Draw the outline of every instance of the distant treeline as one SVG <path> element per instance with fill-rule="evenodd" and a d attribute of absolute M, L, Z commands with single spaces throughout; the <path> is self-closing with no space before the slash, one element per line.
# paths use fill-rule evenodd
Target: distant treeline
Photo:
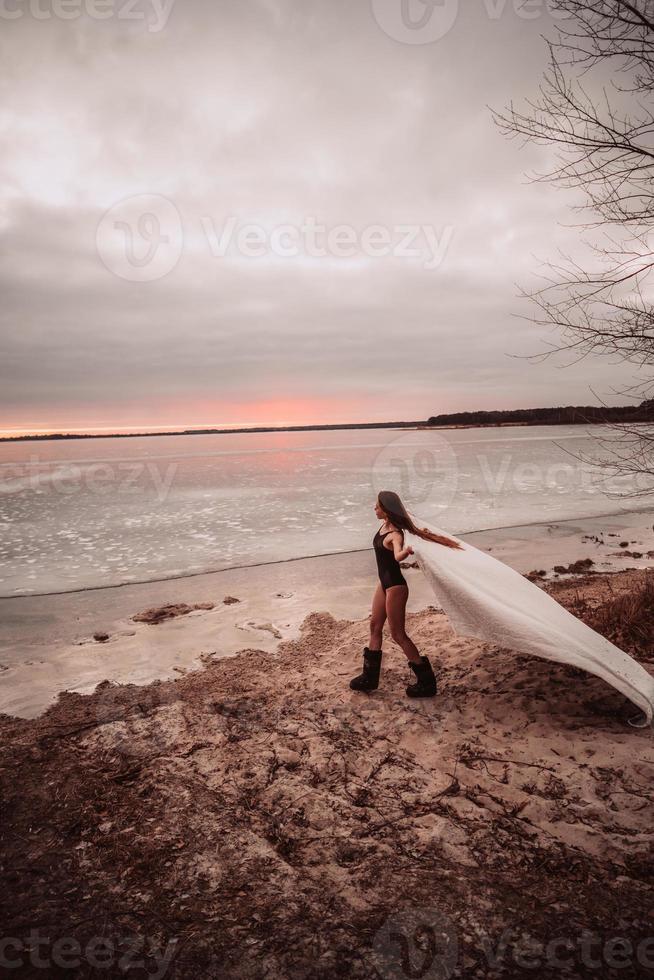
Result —
<path fill-rule="evenodd" d="M 428 420 L 360 423 L 318 424 L 311 425 L 242 427 L 230 429 L 218 428 L 175 430 L 160 432 L 100 433 L 56 433 L 1 437 L 0 442 L 47 441 L 81 439 L 131 438 L 188 435 L 227 434 L 361 429 L 410 428 L 430 426 L 489 426 L 505 424 L 535 425 L 540 424 L 579 424 L 617 422 L 654 422 L 654 399 L 642 402 L 639 406 L 625 406 L 610 408 L 590 406 L 573 406 L 550 408 L 465 412 L 432 416 Z"/>
<path fill-rule="evenodd" d="M 532 425 L 545 424 L 550 425 L 629 422 L 654 422 L 654 398 L 642 402 L 636 406 L 601 407 L 591 406 L 568 406 L 548 408 L 463 412 L 433 416 L 428 419 L 428 425 L 439 426 L 467 425 L 476 426 L 498 425 L 508 423 Z"/>
<path fill-rule="evenodd" d="M 125 433 L 121 432 L 93 434 L 89 433 L 59 433 L 13 436 L 0 438 L 0 442 L 49 441 L 63 440 L 133 438 L 190 435 L 234 434 L 255 433 L 360 429 L 409 428 L 427 425 L 424 420 L 410 421 L 358 423 L 323 424 L 284 426 L 266 426 L 231 428 L 210 428 L 161 431 L 157 432 L 147 431 Z"/>

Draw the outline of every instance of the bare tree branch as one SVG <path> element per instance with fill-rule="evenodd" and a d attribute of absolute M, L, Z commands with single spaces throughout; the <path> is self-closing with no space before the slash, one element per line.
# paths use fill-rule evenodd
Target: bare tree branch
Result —
<path fill-rule="evenodd" d="M 502 112 L 490 109 L 500 130 L 508 137 L 554 148 L 557 163 L 549 172 L 532 175 L 532 179 L 580 191 L 585 202 L 574 209 L 584 215 L 582 240 L 589 250 L 588 268 L 567 256 L 546 263 L 543 287 L 520 294 L 536 307 L 530 319 L 557 332 L 562 341 L 544 352 L 544 356 L 568 350 L 579 361 L 590 354 L 611 356 L 634 365 L 643 375 L 623 392 L 654 413 L 651 396 L 654 385 L 654 160 L 654 2 L 647 0 L 556 0 L 550 5 L 559 25 L 555 39 L 548 41 L 549 59 L 537 96 L 519 109 L 512 103 Z M 654 493 L 654 426 L 615 424 L 613 464 L 622 475 L 650 477 L 650 490 L 632 490 L 633 494 Z"/>

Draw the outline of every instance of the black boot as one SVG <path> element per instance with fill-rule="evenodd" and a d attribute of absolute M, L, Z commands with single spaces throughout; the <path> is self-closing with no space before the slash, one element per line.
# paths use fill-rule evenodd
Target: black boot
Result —
<path fill-rule="evenodd" d="M 421 656 L 421 662 L 417 664 L 409 661 L 409 666 L 415 673 L 417 678 L 417 682 L 406 687 L 406 692 L 409 697 L 433 697 L 437 692 L 437 683 L 429 659 L 425 656 Z"/>
<path fill-rule="evenodd" d="M 366 646 L 364 650 L 363 669 L 362 673 L 350 681 L 350 688 L 354 690 L 365 691 L 371 691 L 377 689 L 378 685 L 382 656 L 382 650 L 371 650 Z"/>

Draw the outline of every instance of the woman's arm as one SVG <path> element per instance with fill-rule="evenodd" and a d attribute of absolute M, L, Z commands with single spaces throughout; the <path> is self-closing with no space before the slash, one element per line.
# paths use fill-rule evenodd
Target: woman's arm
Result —
<path fill-rule="evenodd" d="M 390 534 L 387 539 L 391 541 L 394 552 L 395 559 L 400 562 L 410 555 L 414 553 L 411 546 L 402 547 L 403 539 L 402 532 L 396 531 Z"/>

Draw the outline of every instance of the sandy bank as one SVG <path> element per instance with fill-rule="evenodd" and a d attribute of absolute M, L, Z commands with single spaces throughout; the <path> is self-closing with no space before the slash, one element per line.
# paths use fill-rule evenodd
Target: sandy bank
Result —
<path fill-rule="evenodd" d="M 654 752 L 651 730 L 629 729 L 624 720 L 634 711 L 622 696 L 596 679 L 569 668 L 517 656 L 453 635 L 445 617 L 434 607 L 409 615 L 407 629 L 438 666 L 439 697 L 415 703 L 403 695 L 408 672 L 398 648 L 387 640 L 381 688 L 371 696 L 355 694 L 347 687 L 367 638 L 367 620 L 337 620 L 327 612 L 312 613 L 303 621 L 298 639 L 282 641 L 272 652 L 250 647 L 228 660 L 208 656 L 202 670 L 144 687 L 104 684 L 91 696 L 67 693 L 40 719 L 1 718 L 4 880 L 1 898 L 4 932 L 22 942 L 32 928 L 52 938 L 40 951 L 47 958 L 57 937 L 70 937 L 83 950 L 77 976 L 95 975 L 88 961 L 88 942 L 103 935 L 116 956 L 135 940 L 152 976 L 158 955 L 167 977 L 256 978 L 409 977 L 429 962 L 432 976 L 645 977 L 643 962 L 654 962 L 654 895 L 652 819 Z M 610 596 L 632 593 L 646 572 L 550 585 L 559 600 L 590 619 Z M 617 936 L 631 943 L 618 972 L 612 965 Z M 653 652 L 640 659 L 654 672 Z"/>
<path fill-rule="evenodd" d="M 281 640 L 298 638 L 304 617 L 314 609 L 328 612 L 338 619 L 359 620 L 368 614 L 377 576 L 372 551 L 303 559 L 173 580 L 51 596 L 28 596 L 0 600 L 0 711 L 31 718 L 49 707 L 63 689 L 90 693 L 102 679 L 143 684 L 157 678 L 167 680 L 199 665 L 204 654 L 228 658 L 247 645 L 272 652 Z M 524 573 L 546 570 L 546 579 L 556 579 L 555 567 L 590 558 L 596 572 L 652 566 L 654 550 L 654 511 L 646 511 L 605 517 L 482 531 L 465 535 L 466 540 Z M 212 608 L 154 627 L 131 618 L 148 608 L 178 603 L 213 604 Z M 409 610 L 416 613 L 434 603 L 434 595 L 418 568 L 404 571 L 410 586 Z M 97 632 L 108 634 L 108 642 L 97 643 L 93 638 Z M 240 601 L 230 605 L 222 601 L 230 595 Z"/>

